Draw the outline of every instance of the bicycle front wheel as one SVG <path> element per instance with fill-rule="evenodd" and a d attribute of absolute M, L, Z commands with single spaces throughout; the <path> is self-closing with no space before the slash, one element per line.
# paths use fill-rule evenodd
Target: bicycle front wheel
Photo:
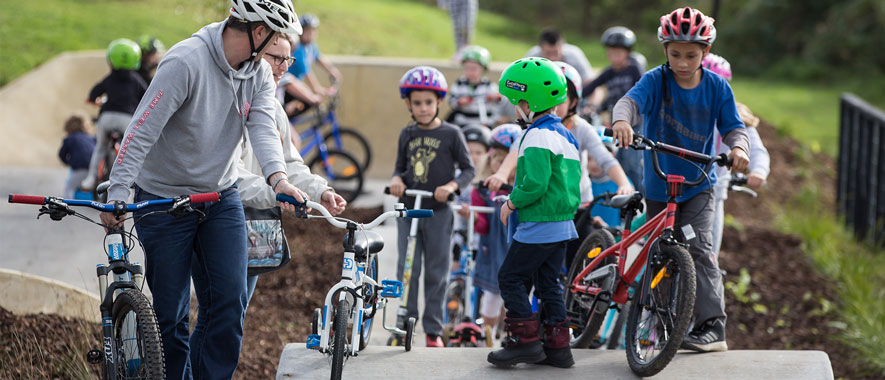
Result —
<path fill-rule="evenodd" d="M 364 177 L 363 171 L 356 159 L 351 155 L 345 152 L 333 149 L 329 149 L 326 153 L 325 160 L 322 154 L 317 154 L 310 162 L 308 166 L 313 174 L 318 175 L 326 179 L 329 185 L 349 203 L 356 199 L 362 192 Z"/>
<path fill-rule="evenodd" d="M 566 309 L 571 320 L 572 334 L 572 340 L 570 344 L 572 348 L 588 348 L 597 337 L 600 328 L 606 315 L 609 305 L 608 301 L 595 300 L 590 294 L 573 293 L 567 288 L 564 293 Z M 600 228 L 587 236 L 578 249 L 571 265 L 568 275 L 568 285 L 572 284 L 577 276 L 600 254 L 614 244 L 614 238 L 610 232 Z M 604 288 L 614 283 L 610 277 L 589 281 L 582 281 L 582 285 Z M 617 262 L 617 258 L 613 256 L 607 256 L 594 270 Z M 611 291 L 614 289 L 602 289 Z"/>
<path fill-rule="evenodd" d="M 119 294 L 113 304 L 112 314 L 114 339 L 116 347 L 116 374 L 118 379 L 160 379 L 165 378 L 165 368 L 162 342 L 156 317 L 150 303 L 144 294 L 134 289 L 128 289 Z"/>
<path fill-rule="evenodd" d="M 631 370 L 639 376 L 648 377 L 657 374 L 669 363 L 681 344 L 689 324 L 693 311 L 696 288 L 696 276 L 693 262 L 688 251 L 680 246 L 660 244 L 656 242 L 649 255 L 648 262 L 641 284 L 634 296 L 627 320 L 626 339 L 626 354 Z"/>
<path fill-rule="evenodd" d="M 363 171 L 366 171 L 371 161 L 372 155 L 370 146 L 366 138 L 360 133 L 354 129 L 346 127 L 339 127 L 337 135 L 332 131 L 327 132 L 324 136 L 324 141 L 327 146 L 351 154 L 358 162 Z"/>
<path fill-rule="evenodd" d="M 332 361 L 331 380 L 340 380 L 342 375 L 347 346 L 347 326 L 350 313 L 350 305 L 347 299 L 340 299 L 335 313 L 335 317 L 333 326 Z"/>

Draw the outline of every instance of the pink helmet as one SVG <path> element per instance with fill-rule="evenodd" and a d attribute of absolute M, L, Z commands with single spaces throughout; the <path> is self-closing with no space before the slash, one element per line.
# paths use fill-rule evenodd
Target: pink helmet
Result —
<path fill-rule="evenodd" d="M 732 73 L 731 69 L 730 64 L 726 59 L 720 56 L 710 53 L 703 59 L 702 66 L 726 79 L 726 80 L 731 81 L 732 77 Z"/>
<path fill-rule="evenodd" d="M 713 24 L 715 20 L 711 17 L 706 16 L 698 10 L 688 7 L 677 9 L 666 15 L 660 18 L 661 25 L 658 29 L 658 40 L 663 43 L 670 42 L 694 42 L 703 44 L 708 46 L 712 45 L 716 37 L 716 30 Z"/>
<path fill-rule="evenodd" d="M 412 91 L 417 90 L 425 90 L 434 91 L 438 94 L 440 98 L 444 98 L 447 92 L 447 83 L 443 74 L 435 68 L 427 66 L 418 66 L 408 71 L 401 79 L 399 83 L 401 98 L 407 98 Z"/>

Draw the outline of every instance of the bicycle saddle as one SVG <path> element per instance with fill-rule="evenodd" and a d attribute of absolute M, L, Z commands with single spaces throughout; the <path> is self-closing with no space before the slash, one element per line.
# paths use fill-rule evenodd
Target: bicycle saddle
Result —
<path fill-rule="evenodd" d="M 631 195 L 620 195 L 614 196 L 607 202 L 607 206 L 614 208 L 623 208 L 628 205 L 635 201 L 641 201 L 642 197 L 641 193 L 637 192 Z"/>
<path fill-rule="evenodd" d="M 354 253 L 358 256 L 380 252 L 384 246 L 384 241 L 380 234 L 367 230 L 363 230 L 355 232 L 354 247 Z"/>

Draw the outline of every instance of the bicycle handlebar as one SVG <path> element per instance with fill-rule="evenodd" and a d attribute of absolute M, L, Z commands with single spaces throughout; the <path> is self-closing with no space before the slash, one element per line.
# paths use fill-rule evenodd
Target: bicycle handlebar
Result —
<path fill-rule="evenodd" d="M 173 204 L 174 208 L 187 204 L 210 202 L 220 200 L 220 195 L 218 192 L 187 195 L 173 198 L 142 201 L 133 204 L 118 202 L 123 204 L 118 208 L 117 204 L 111 203 L 103 203 L 92 201 L 65 199 L 54 197 L 33 196 L 29 195 L 9 194 L 8 203 L 34 204 L 39 205 L 52 204 L 59 205 L 83 207 L 89 207 L 104 212 L 115 212 L 126 213 L 135 211 L 148 206 L 156 205 Z"/>
<path fill-rule="evenodd" d="M 499 189 L 501 191 L 508 192 L 512 192 L 513 190 L 513 185 L 507 184 L 502 184 Z M 480 181 L 478 184 L 478 188 L 482 190 L 488 190 L 488 186 L 485 183 L 485 181 Z"/>
<path fill-rule="evenodd" d="M 325 219 L 333 226 L 343 229 L 347 229 L 347 223 L 340 220 L 332 215 L 323 205 L 309 200 L 303 203 L 298 202 L 294 197 L 284 194 L 276 194 L 276 201 L 291 203 L 297 207 L 307 207 L 318 210 L 322 215 L 321 217 Z M 371 223 L 356 223 L 366 229 L 370 229 L 376 227 L 386 220 L 392 217 L 421 218 L 428 218 L 433 216 L 433 211 L 420 209 L 416 210 L 408 210 L 402 209 L 400 210 L 388 211 L 375 218 Z"/>
<path fill-rule="evenodd" d="M 629 147 L 638 150 L 651 150 L 653 167 L 656 174 L 659 178 L 665 181 L 667 180 L 667 176 L 660 167 L 657 154 L 659 152 L 704 165 L 703 172 L 708 172 L 714 163 L 724 166 L 732 166 L 732 160 L 724 153 L 717 156 L 712 156 L 671 145 L 665 143 L 655 142 L 641 135 L 633 133 L 633 141 Z M 706 176 L 702 175 L 693 181 L 685 181 L 685 186 L 696 186 L 703 182 Z M 604 135 L 609 137 L 613 136 L 613 129 L 606 129 Z"/>

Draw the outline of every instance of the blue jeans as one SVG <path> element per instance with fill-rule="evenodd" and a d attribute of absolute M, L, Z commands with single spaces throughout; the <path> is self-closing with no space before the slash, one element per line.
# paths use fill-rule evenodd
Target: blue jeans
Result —
<path fill-rule="evenodd" d="M 498 276 L 499 287 L 503 298 L 508 318 L 527 318 L 532 316 L 532 309 L 529 299 L 529 292 L 533 284 L 535 288 L 535 295 L 540 299 L 545 319 L 543 323 L 549 325 L 553 325 L 566 320 L 565 304 L 563 300 L 562 289 L 559 283 L 559 275 L 564 261 L 567 241 L 538 244 L 527 244 L 513 240 Z"/>
<path fill-rule="evenodd" d="M 247 307 L 248 307 L 257 285 L 258 275 L 254 275 L 252 276 L 248 276 L 247 279 Z"/>
<path fill-rule="evenodd" d="M 220 201 L 192 205 L 194 209 L 203 213 L 194 212 L 180 218 L 165 214 L 145 215 L 152 211 L 164 210 L 166 206 L 149 207 L 135 212 L 137 233 L 145 246 L 146 278 L 153 295 L 153 304 L 162 336 L 167 379 L 228 379 L 232 377 L 239 359 L 246 302 L 247 245 L 244 213 L 238 192 L 232 188 L 223 191 Z M 199 313 L 193 335 L 188 336 L 191 277 L 194 283 L 199 306 Z M 161 198 L 136 187 L 134 200 L 139 201 Z"/>

